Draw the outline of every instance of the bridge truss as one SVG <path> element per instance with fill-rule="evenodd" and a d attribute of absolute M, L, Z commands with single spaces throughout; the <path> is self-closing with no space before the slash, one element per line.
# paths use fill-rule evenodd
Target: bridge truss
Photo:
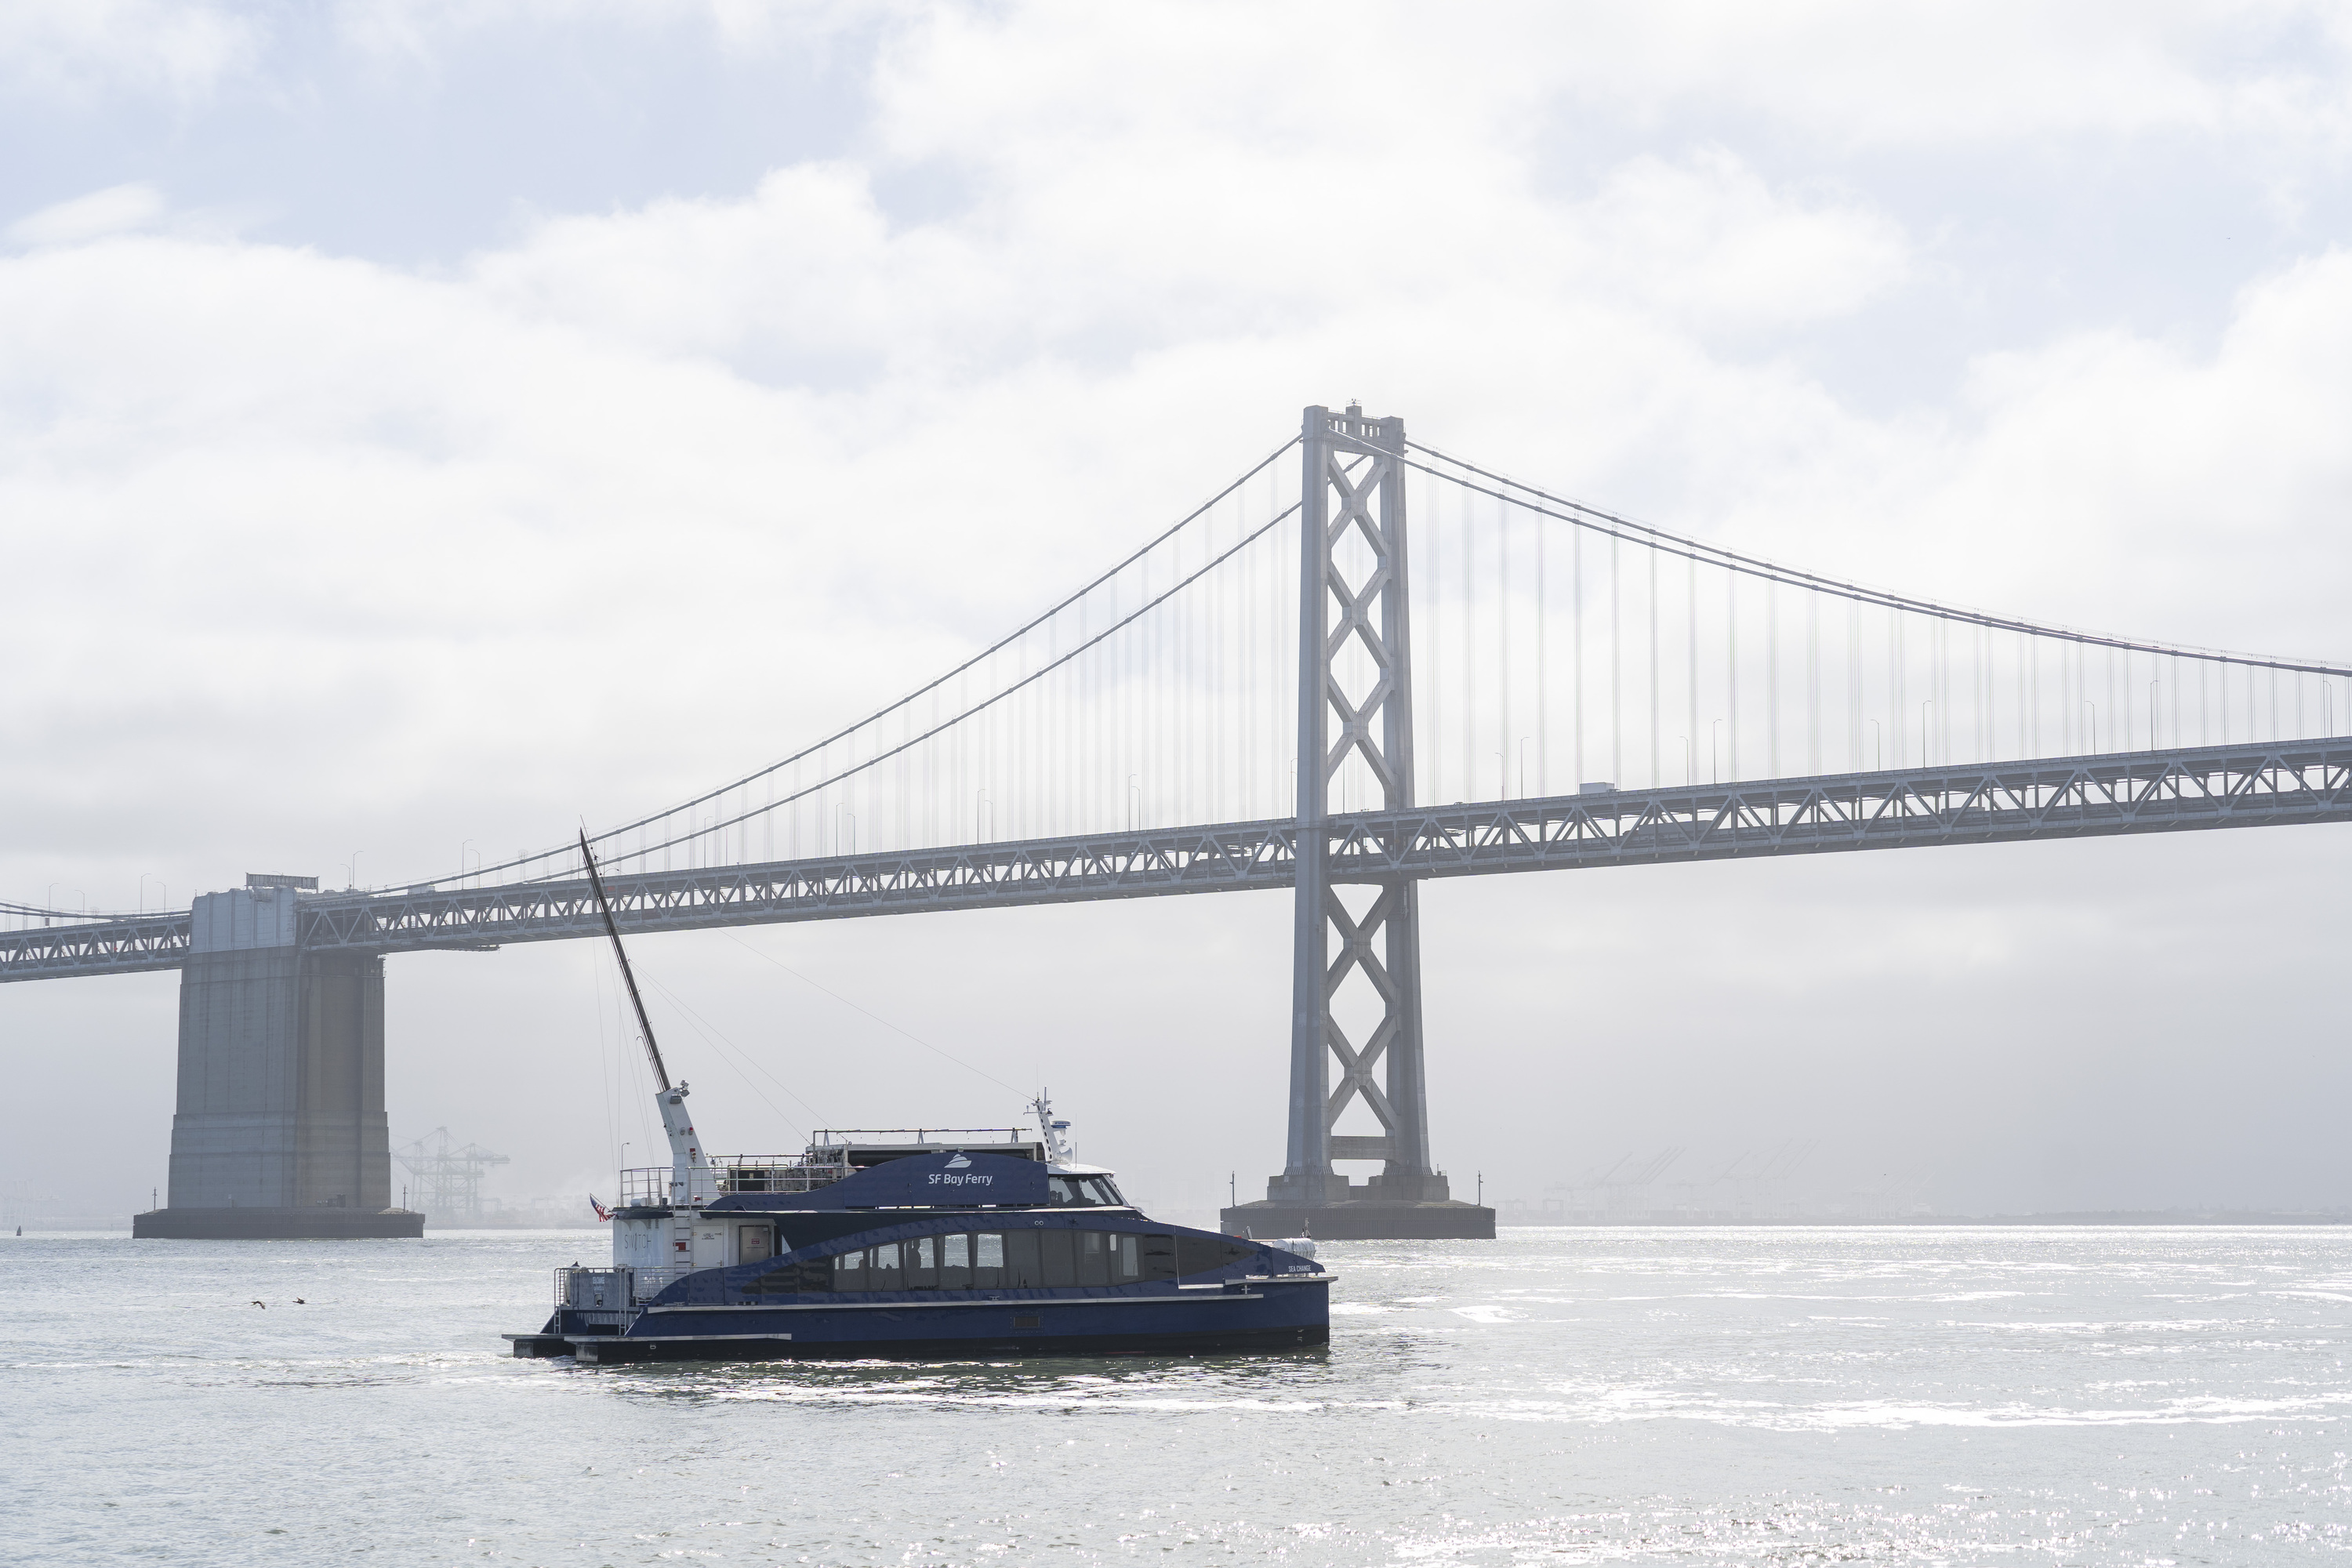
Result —
<path fill-rule="evenodd" d="M 2337 739 L 2027 762 L 1989 767 L 1895 770 L 1737 784 L 1625 791 L 1335 815 L 1327 823 L 1329 880 L 1350 883 L 1933 847 L 2352 821 L 2352 740 Z M 1286 819 L 607 878 L 617 922 L 630 935 L 823 920 L 1192 894 L 1292 889 L 1296 879 L 1297 823 Z M 602 932 L 583 879 L 483 889 L 303 896 L 300 944 L 307 952 L 478 951 L 509 943 L 593 937 Z M 0 982 L 177 969 L 188 952 L 190 917 L 183 913 L 0 933 Z"/>

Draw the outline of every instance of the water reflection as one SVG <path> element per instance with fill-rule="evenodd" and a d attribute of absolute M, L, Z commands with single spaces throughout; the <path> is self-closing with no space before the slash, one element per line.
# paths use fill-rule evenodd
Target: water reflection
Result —
<path fill-rule="evenodd" d="M 772 1399 L 815 1405 L 929 1404 L 941 1405 L 1101 1405 L 1182 1402 L 1191 1405 L 1310 1401 L 1329 1392 L 1334 1359 L 1326 1346 L 1293 1350 L 1181 1356 L 1040 1356 L 922 1362 L 815 1360 L 743 1363 L 637 1363 L 607 1367 L 574 1367 L 567 1361 L 548 1363 L 606 1383 L 622 1395 L 716 1400 Z"/>

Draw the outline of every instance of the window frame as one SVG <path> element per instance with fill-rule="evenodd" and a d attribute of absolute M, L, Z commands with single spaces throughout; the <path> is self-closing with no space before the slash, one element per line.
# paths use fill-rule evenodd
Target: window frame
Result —
<path fill-rule="evenodd" d="M 1181 1237 L 1174 1232 L 1072 1226 L 935 1232 L 790 1261 L 791 1248 L 760 1260 L 767 1266 L 740 1288 L 748 1295 L 966 1292 L 974 1290 L 1103 1289 L 1184 1279 L 1183 1263 L 1195 1262 L 1192 1275 L 1227 1266 L 1249 1256 L 1253 1245 L 1230 1237 Z M 1199 1253 L 1211 1248 L 1223 1253 L 1220 1261 L 1198 1268 Z M 888 1252 L 898 1255 L 896 1269 L 877 1260 Z"/>
<path fill-rule="evenodd" d="M 866 1248 L 860 1247 L 846 1250 L 832 1256 L 831 1290 L 835 1293 L 859 1292 L 867 1289 Z"/>

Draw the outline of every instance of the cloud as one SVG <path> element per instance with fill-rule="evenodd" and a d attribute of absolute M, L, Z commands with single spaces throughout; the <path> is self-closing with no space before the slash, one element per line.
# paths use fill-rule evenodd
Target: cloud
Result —
<path fill-rule="evenodd" d="M 26 246 L 70 245 L 153 226 L 166 211 L 162 195 L 152 185 L 127 183 L 43 208 L 8 226 L 8 239 Z"/>
<path fill-rule="evenodd" d="M 1895 12 L 1850 0 L 1830 0 L 1764 9 L 1696 1 L 1564 17 L 1550 42 L 1572 33 L 1582 45 L 1561 68 L 1566 87 L 1631 110 L 1727 107 L 1845 143 L 2009 144 L 2054 135 L 2133 136 L 2168 131 L 2208 134 L 2245 127 L 2283 128 L 2297 114 L 2340 125 L 2332 83 L 2343 70 L 2343 35 L 2326 9 L 2301 4 L 2095 4 L 2056 9 L 2025 4 L 1932 6 Z"/>
<path fill-rule="evenodd" d="M 1690 331 L 1787 328 L 1853 314 L 1900 283 L 1912 265 L 1912 244 L 1898 224 L 1849 198 L 1815 201 L 1777 189 L 1724 150 L 1711 149 L 1683 163 L 1643 156 L 1610 173 L 1591 199 L 1571 209 L 1567 221 L 1583 236 L 1582 260 L 1594 283 Z"/>
<path fill-rule="evenodd" d="M 10 93 L 68 105 L 120 97 L 146 97 L 178 102 L 199 100 L 260 62 L 269 39 L 264 24 L 231 6 L 201 3 L 169 4 L 157 0 L 20 0 L 0 9 L 0 83 Z"/>
<path fill-rule="evenodd" d="M 840 32 L 924 8 L 888 0 L 862 4 L 850 0 L 339 0 L 332 7 L 333 29 L 341 45 L 373 64 L 433 72 L 456 60 L 486 34 L 519 31 L 543 38 L 613 34 L 642 43 L 665 37 L 694 38 L 740 60 L 763 60 L 781 49 L 822 47 Z"/>
<path fill-rule="evenodd" d="M 1272 152 L 1343 132 L 1361 168 L 1412 181 L 1429 138 L 1468 125 L 1486 140 L 1531 147 L 1572 113 L 1665 133 L 1743 120 L 1847 147 L 2013 146 L 2052 137 L 2256 134 L 2286 142 L 2315 138 L 2338 153 L 2345 123 L 2338 88 L 2352 32 L 2331 8 L 2288 0 L 2047 7 L 2018 3 L 1890 10 L 1856 0 L 1822 0 L 1763 8 L 1687 0 L 1620 10 L 1507 3 L 1456 9 L 1435 26 L 1422 8 L 1395 3 L 1352 7 L 1344 25 L 1318 13 L 1231 4 L 1092 7 L 1068 0 L 1039 0 L 1009 8 L 938 5 L 904 32 L 879 80 L 900 111 L 888 145 L 908 153 L 961 157 L 982 149 L 968 133 L 982 123 L 1043 163 L 1074 158 L 1102 140 L 1150 142 L 1154 126 L 1213 139 L 1276 126 Z"/>

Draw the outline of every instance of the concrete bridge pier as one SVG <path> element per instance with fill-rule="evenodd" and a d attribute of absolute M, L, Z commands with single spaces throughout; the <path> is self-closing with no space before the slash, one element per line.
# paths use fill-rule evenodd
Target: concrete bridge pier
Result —
<path fill-rule="evenodd" d="M 264 885 L 200 896 L 194 902 L 191 944 L 181 982 L 177 1091 L 166 1207 L 134 1216 L 134 1237 L 183 1238 L 396 1237 L 422 1236 L 423 1215 L 392 1207 L 388 1127 L 383 1104 L 383 961 L 375 954 L 304 952 L 299 942 L 300 888 Z M 251 883 L 287 883 L 294 879 L 254 878 Z"/>

